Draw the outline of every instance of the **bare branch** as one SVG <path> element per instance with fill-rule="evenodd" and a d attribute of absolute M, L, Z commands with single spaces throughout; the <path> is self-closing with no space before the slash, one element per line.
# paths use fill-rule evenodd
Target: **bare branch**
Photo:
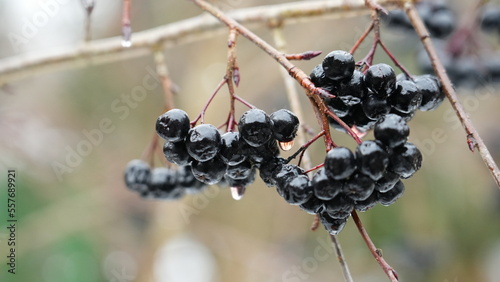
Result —
<path fill-rule="evenodd" d="M 40 74 L 93 65 L 99 65 L 151 54 L 151 48 L 158 49 L 169 48 L 209 38 L 217 34 L 223 34 L 226 30 L 222 23 L 207 14 L 199 16 L 139 32 L 135 32 L 131 48 L 122 48 L 122 36 L 90 41 L 85 43 L 64 48 L 57 48 L 49 52 L 25 54 L 0 60 L 0 85 L 20 80 Z M 231 18 L 243 24 L 251 26 L 262 26 L 276 21 L 289 24 L 325 17 L 333 18 L 346 17 L 351 17 L 368 14 L 370 10 L 365 6 L 363 0 L 350 0 L 347 5 L 345 0 L 330 0 L 328 1 L 304 1 L 275 5 L 261 6 L 236 10 L 227 13 Z M 390 0 L 380 0 L 380 4 L 391 5 L 402 1 Z"/>

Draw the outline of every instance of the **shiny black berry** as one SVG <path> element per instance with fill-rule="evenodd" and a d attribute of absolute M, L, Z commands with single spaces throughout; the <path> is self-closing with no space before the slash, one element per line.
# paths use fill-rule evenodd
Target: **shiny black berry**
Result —
<path fill-rule="evenodd" d="M 387 170 L 384 174 L 375 184 L 375 189 L 380 192 L 384 193 L 392 189 L 397 182 L 399 181 L 400 177 L 400 175 L 396 173 Z"/>
<path fill-rule="evenodd" d="M 299 205 L 300 208 L 310 214 L 316 214 L 321 212 L 325 209 L 324 205 L 324 201 L 321 200 L 316 197 L 312 196 L 304 203 Z"/>
<path fill-rule="evenodd" d="M 272 176 L 276 184 L 276 185 L 279 189 L 283 189 L 291 180 L 299 175 L 304 175 L 304 170 L 298 166 L 297 165 L 289 164 L 284 164 L 275 169 Z"/>
<path fill-rule="evenodd" d="M 259 170 L 259 174 L 261 178 L 267 186 L 271 187 L 276 185 L 275 179 L 274 176 L 281 168 L 285 163 L 286 159 L 279 157 L 274 157 L 265 162 L 260 165 Z"/>
<path fill-rule="evenodd" d="M 385 206 L 388 206 L 394 203 L 395 201 L 401 197 L 405 189 L 403 182 L 401 180 L 396 183 L 392 189 L 384 193 L 378 192 L 378 197 L 379 203 Z"/>
<path fill-rule="evenodd" d="M 403 118 L 398 115 L 394 114 L 388 114 L 374 126 L 374 137 L 385 145 L 392 148 L 399 146 L 405 143 L 409 134 L 409 128 Z"/>
<path fill-rule="evenodd" d="M 354 155 L 351 150 L 345 147 L 337 147 L 330 150 L 327 154 L 324 162 L 325 172 L 328 177 L 335 180 L 339 180 L 348 178 L 356 169 L 356 163 Z"/>
<path fill-rule="evenodd" d="M 342 218 L 340 219 L 331 217 L 327 212 L 323 212 L 319 214 L 320 221 L 323 225 L 329 234 L 333 235 L 337 235 L 344 227 L 347 221 L 347 218 Z"/>
<path fill-rule="evenodd" d="M 354 208 L 354 201 L 350 198 L 342 194 L 339 194 L 339 195 L 331 200 L 325 202 L 325 210 L 330 216 L 331 217 L 337 219 L 344 219 L 350 216 L 350 215 Z"/>
<path fill-rule="evenodd" d="M 238 126 L 241 138 L 247 143 L 251 146 L 256 147 L 261 146 L 265 144 L 270 140 L 273 135 L 272 126 L 272 122 L 269 116 L 263 111 L 259 109 L 252 109 L 245 112 L 241 117 Z"/>
<path fill-rule="evenodd" d="M 272 122 L 272 128 L 275 139 L 281 142 L 288 142 L 292 141 L 295 137 L 299 126 L 299 121 L 296 115 L 290 111 L 285 109 L 281 109 L 274 112 L 269 116 Z"/>
<path fill-rule="evenodd" d="M 128 189 L 141 193 L 142 192 L 148 190 L 148 186 L 149 180 L 151 173 L 150 165 L 140 159 L 136 159 L 129 162 L 126 167 L 124 175 L 126 185 Z"/>
<path fill-rule="evenodd" d="M 366 95 L 362 103 L 362 107 L 365 114 L 368 118 L 373 120 L 377 120 L 381 118 L 390 112 L 391 107 L 388 101 L 385 97 L 380 97 L 373 93 L 369 93 L 371 94 Z"/>
<path fill-rule="evenodd" d="M 336 83 L 327 77 L 326 76 L 324 72 L 323 68 L 321 64 L 315 66 L 310 75 L 311 82 L 317 87 L 319 87 L 329 92 L 331 92 L 334 90 L 335 86 Z"/>
<path fill-rule="evenodd" d="M 419 108 L 422 102 L 422 94 L 415 83 L 410 80 L 405 80 L 396 82 L 396 86 L 397 90 L 390 98 L 391 106 L 400 112 L 407 114 L 413 112 Z"/>
<path fill-rule="evenodd" d="M 225 132 L 221 137 L 221 145 L 219 155 L 226 164 L 231 165 L 236 165 L 242 162 L 247 158 L 243 151 L 243 142 L 240 138 L 240 134 L 237 132 Z"/>
<path fill-rule="evenodd" d="M 414 144 L 408 142 L 403 145 L 395 148 L 394 149 L 390 156 L 390 163 L 387 169 L 398 174 L 404 179 L 410 178 L 416 171 L 420 169 L 422 162 L 422 155 L 420 151 Z"/>
<path fill-rule="evenodd" d="M 190 128 L 190 122 L 187 113 L 182 110 L 178 109 L 172 109 L 158 117 L 156 124 L 156 130 L 159 136 L 164 139 L 170 142 L 179 142 L 185 138 Z"/>
<path fill-rule="evenodd" d="M 354 207 L 357 211 L 361 211 L 362 212 L 366 211 L 371 208 L 373 208 L 378 203 L 379 203 L 378 195 L 377 191 L 374 191 L 368 198 L 362 201 L 356 201 Z"/>
<path fill-rule="evenodd" d="M 348 106 L 352 106 L 360 103 L 365 95 L 367 91 L 367 89 L 364 84 L 364 74 L 358 70 L 354 70 L 354 71 L 350 79 L 340 81 L 335 93 L 339 99 L 340 99 Z"/>
<path fill-rule="evenodd" d="M 356 173 L 350 177 L 346 182 L 343 187 L 342 193 L 354 201 L 362 201 L 367 199 L 373 192 L 375 187 L 375 181 L 368 176 L 361 173 Z"/>
<path fill-rule="evenodd" d="M 206 184 L 210 185 L 215 184 L 222 180 L 226 172 L 226 165 L 220 157 L 215 157 L 205 162 L 193 161 L 191 168 L 192 172 L 196 179 Z"/>
<path fill-rule="evenodd" d="M 150 179 L 149 184 L 149 190 L 141 195 L 146 198 L 163 199 L 170 199 L 172 200 L 177 199 L 184 195 L 184 189 L 183 189 L 177 185 L 177 178 L 176 171 L 163 167 L 157 167 L 152 170 Z"/>
<path fill-rule="evenodd" d="M 210 124 L 202 124 L 190 129 L 186 138 L 186 147 L 188 152 L 191 157 L 200 162 L 208 161 L 216 156 L 220 149 L 221 145 L 221 137 L 219 132 L 216 127 Z"/>
<path fill-rule="evenodd" d="M 444 93 L 441 89 L 440 84 L 436 76 L 430 75 L 422 75 L 415 77 L 415 83 L 417 87 L 420 91 L 422 95 L 422 100 L 419 109 L 423 111 L 428 111 L 436 109 L 443 101 L 445 97 Z"/>
<path fill-rule="evenodd" d="M 324 59 L 322 63 L 322 66 L 326 77 L 333 80 L 339 80 L 349 78 L 353 73 L 355 66 L 355 62 L 353 56 L 349 53 L 345 51 L 340 50 L 336 50 L 329 53 Z"/>
<path fill-rule="evenodd" d="M 392 94 L 396 89 L 395 85 L 396 83 L 396 76 L 394 71 L 392 67 L 388 65 L 383 63 L 379 63 L 369 67 L 365 74 L 364 81 L 366 86 L 379 97 L 385 97 Z"/>
<path fill-rule="evenodd" d="M 357 167 L 359 171 L 365 175 L 369 176 L 372 180 L 376 181 L 382 177 L 388 165 L 389 161 L 389 155 L 380 143 L 376 141 L 368 140 L 358 145 L 356 149 L 356 155 Z"/>
<path fill-rule="evenodd" d="M 309 180 L 308 176 L 304 174 L 300 174 L 288 180 L 288 182 L 282 187 L 278 186 L 277 189 L 278 193 L 290 204 L 295 205 L 299 205 L 305 203 L 313 194 L 313 190 Z"/>
<path fill-rule="evenodd" d="M 243 179 L 248 178 L 252 171 L 253 167 L 249 160 L 246 160 L 234 166 L 231 165 L 227 166 L 226 172 L 226 176 L 227 176 L 233 179 Z"/>
<path fill-rule="evenodd" d="M 322 200 L 330 200 L 339 194 L 342 190 L 343 184 L 345 182 L 338 180 L 333 180 L 327 177 L 324 166 L 316 171 L 311 180 L 311 184 L 313 188 L 315 197 Z"/>
<path fill-rule="evenodd" d="M 163 152 L 165 156 L 165 157 L 169 162 L 182 166 L 190 164 L 192 160 L 192 159 L 188 152 L 186 148 L 186 144 L 183 142 L 170 142 L 166 141 L 163 147 Z"/>

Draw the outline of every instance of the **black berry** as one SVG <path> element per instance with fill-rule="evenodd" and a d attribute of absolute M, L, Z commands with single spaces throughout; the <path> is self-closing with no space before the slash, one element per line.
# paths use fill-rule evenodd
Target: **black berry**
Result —
<path fill-rule="evenodd" d="M 221 137 L 219 132 L 216 127 L 210 124 L 201 124 L 189 130 L 188 134 L 186 138 L 186 147 L 188 152 L 191 157 L 200 162 L 208 161 L 216 156 L 220 149 L 221 145 Z"/>
<path fill-rule="evenodd" d="M 172 109 L 163 114 L 157 119 L 156 126 L 156 130 L 159 136 L 164 139 L 170 142 L 179 142 L 185 138 L 190 128 L 190 122 L 187 113 L 182 110 L 178 109 Z"/>
<path fill-rule="evenodd" d="M 259 109 L 252 109 L 245 112 L 240 119 L 238 126 L 239 131 L 241 136 L 245 142 L 254 147 L 258 147 L 263 145 L 267 143 L 273 135 L 272 128 L 272 122 L 268 115 L 263 111 Z"/>
<path fill-rule="evenodd" d="M 385 145 L 392 148 L 399 146 L 405 143 L 409 134 L 409 128 L 403 118 L 398 115 L 394 114 L 388 114 L 381 120 L 375 125 L 374 131 L 374 135 L 376 139 L 380 141 Z"/>
<path fill-rule="evenodd" d="M 295 137 L 299 126 L 299 121 L 296 115 L 290 111 L 285 109 L 280 109 L 280 110 L 273 112 L 270 116 L 273 126 L 272 128 L 274 136 L 278 141 L 283 142 L 288 142 L 292 141 Z"/>
<path fill-rule="evenodd" d="M 337 147 L 330 150 L 327 154 L 324 162 L 325 172 L 328 177 L 335 180 L 339 180 L 348 178 L 356 169 L 356 164 L 354 154 L 348 148 L 344 147 Z"/>
<path fill-rule="evenodd" d="M 353 56 L 349 53 L 345 51 L 341 50 L 337 50 L 329 53 L 324 59 L 322 65 L 324 72 L 326 77 L 333 80 L 338 80 L 345 79 L 351 77 L 355 67 L 355 62 Z"/>

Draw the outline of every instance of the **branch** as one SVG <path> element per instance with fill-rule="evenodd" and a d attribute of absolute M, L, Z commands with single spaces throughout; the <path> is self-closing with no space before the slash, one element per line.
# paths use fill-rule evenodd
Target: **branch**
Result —
<path fill-rule="evenodd" d="M 392 282 L 398 282 L 398 276 L 396 272 L 383 258 L 380 250 L 376 248 L 376 247 L 366 231 L 356 211 L 354 210 L 351 215 L 358 229 L 358 230 L 369 249 L 372 254 L 381 267 Z"/>
<path fill-rule="evenodd" d="M 475 128 L 469 117 L 458 98 L 456 93 L 443 65 L 439 59 L 433 44 L 429 36 L 429 33 L 414 7 L 411 3 L 407 2 L 404 7 L 407 14 L 413 26 L 420 38 L 432 63 L 434 70 L 440 81 L 444 91 L 462 125 L 464 128 L 467 135 L 467 143 L 471 151 L 478 150 L 484 162 L 493 176 L 493 178 L 500 189 L 500 171 L 479 134 Z"/>
<path fill-rule="evenodd" d="M 109 63 L 147 55 L 151 54 L 151 48 L 165 49 L 210 38 L 218 34 L 223 34 L 226 30 L 222 24 L 216 19 L 207 15 L 202 15 L 195 17 L 143 31 L 134 33 L 132 44 L 129 48 L 122 48 L 122 36 L 90 41 L 83 44 L 60 48 L 49 52 L 24 54 L 0 60 L 0 86 L 7 83 L 46 73 Z M 345 0 L 332 0 L 328 1 L 305 1 L 240 9 L 227 13 L 230 17 L 241 23 L 260 26 L 264 26 L 271 22 L 280 22 L 288 24 L 303 22 L 321 17 L 338 18 L 352 17 L 367 14 L 371 11 L 364 5 L 364 0 L 350 0 L 348 7 Z M 402 1 L 390 0 L 380 0 L 379 4 L 393 5 Z"/>

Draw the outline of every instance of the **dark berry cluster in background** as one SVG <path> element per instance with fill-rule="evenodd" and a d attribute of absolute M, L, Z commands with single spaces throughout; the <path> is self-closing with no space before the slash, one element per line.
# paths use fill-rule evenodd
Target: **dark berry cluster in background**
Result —
<path fill-rule="evenodd" d="M 476 16 L 476 21 L 462 27 L 458 26 L 459 21 L 451 9 L 442 1 L 421 1 L 416 4 L 417 11 L 422 18 L 434 42 L 439 56 L 453 84 L 458 87 L 476 88 L 491 84 L 500 84 L 500 55 L 496 52 L 492 52 L 493 48 L 484 48 L 483 40 L 479 40 L 480 30 L 487 34 L 492 34 L 500 38 L 500 7 L 496 5 L 484 5 Z M 391 10 L 388 15 L 381 14 L 383 20 L 389 28 L 401 29 L 405 31 L 413 30 L 411 23 L 403 10 Z M 432 65 L 424 49 L 421 46 L 417 53 L 417 65 L 423 73 L 433 73 Z M 470 16 L 471 12 L 465 16 Z"/>
<path fill-rule="evenodd" d="M 439 38 L 444 38 L 450 35 L 455 30 L 457 22 L 457 18 L 453 11 L 449 8 L 445 2 L 441 1 L 419 1 L 415 6 L 419 15 L 422 19 L 432 37 Z M 413 30 L 413 27 L 405 12 L 400 9 L 390 11 L 388 15 L 381 14 L 382 19 L 388 27 L 403 29 L 404 31 Z"/>
<path fill-rule="evenodd" d="M 358 130 L 365 132 L 373 128 L 377 122 L 390 113 L 398 115 L 408 121 L 414 116 L 416 110 L 428 111 L 437 108 L 443 100 L 445 96 L 441 89 L 440 83 L 436 77 L 431 75 L 423 75 L 410 78 L 403 73 L 397 76 L 391 66 L 381 63 L 370 66 L 364 73 L 355 68 L 355 62 L 353 57 L 350 53 L 340 50 L 330 52 L 324 59 L 323 62 L 315 67 L 310 76 L 316 87 L 322 88 L 336 96 L 335 98 L 324 98 L 325 102 L 330 109 L 350 127 L 356 126 Z M 346 130 L 331 118 L 330 124 L 337 129 Z"/>
<path fill-rule="evenodd" d="M 128 188 L 143 197 L 156 199 L 173 200 L 181 198 L 185 194 L 191 194 L 196 193 L 206 187 L 205 184 L 196 180 L 188 166 L 181 166 L 176 169 L 172 169 L 164 167 L 157 167 L 152 169 L 146 162 L 138 159 L 129 162 L 125 170 L 125 183 Z"/>

